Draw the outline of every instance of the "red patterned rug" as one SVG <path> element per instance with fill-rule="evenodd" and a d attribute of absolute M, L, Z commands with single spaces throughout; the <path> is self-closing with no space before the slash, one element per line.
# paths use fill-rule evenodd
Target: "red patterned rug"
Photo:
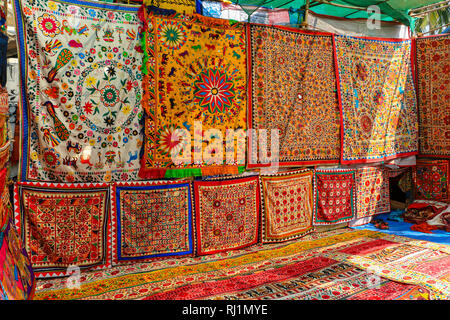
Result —
<path fill-rule="evenodd" d="M 335 51 L 337 70 L 338 90 L 341 109 L 341 120 L 342 124 L 341 133 L 342 145 L 341 160 L 342 164 L 377 162 L 418 154 L 418 131 L 416 97 L 410 63 L 411 40 L 391 40 L 372 38 L 363 38 L 335 35 Z"/>

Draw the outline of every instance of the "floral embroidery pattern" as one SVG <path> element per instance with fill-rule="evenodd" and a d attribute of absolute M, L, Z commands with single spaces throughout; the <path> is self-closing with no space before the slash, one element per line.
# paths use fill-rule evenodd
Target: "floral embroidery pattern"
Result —
<path fill-rule="evenodd" d="M 108 260 L 107 254 L 108 220 L 108 202 L 109 192 L 106 184 L 79 184 L 75 187 L 62 184 L 54 184 L 24 183 L 15 191 L 20 193 L 17 196 L 23 208 L 18 218 L 20 229 L 24 236 L 25 247 L 30 257 L 32 265 L 38 277 L 52 272 L 65 273 L 67 267 L 74 264 L 84 269 L 105 265 Z"/>
<path fill-rule="evenodd" d="M 450 168 L 450 162 L 446 160 L 431 160 L 419 159 L 413 173 L 414 187 L 415 199 L 442 201 L 446 202 L 450 200 L 449 184 Z"/>
<path fill-rule="evenodd" d="M 142 260 L 166 256 L 191 254 L 193 250 L 192 230 L 191 183 L 182 183 L 168 182 L 163 184 L 148 182 L 140 182 L 128 185 L 127 183 L 118 183 L 113 189 L 115 199 L 111 199 L 119 205 L 113 207 L 112 217 L 117 222 L 113 228 L 113 241 L 117 248 L 113 254 L 113 264 L 118 264 L 122 262 Z"/>
<path fill-rule="evenodd" d="M 259 129 L 279 129 L 279 158 L 281 166 L 290 166 L 308 163 L 312 164 L 324 162 L 337 163 L 340 155 L 340 140 L 339 109 L 335 91 L 335 75 L 333 61 L 333 53 L 332 39 L 330 35 L 314 35 L 267 26 L 250 25 L 252 64 L 251 68 L 252 80 L 252 100 L 249 112 L 248 124 L 250 128 Z M 258 167 L 260 163 L 249 163 L 249 167 Z M 311 63 L 311 57 L 314 57 L 314 63 Z M 253 147 L 249 144 L 249 149 Z"/>
<path fill-rule="evenodd" d="M 387 176 L 387 170 L 382 167 L 366 167 L 362 168 L 358 168 L 356 172 L 355 190 L 356 192 L 356 218 L 361 218 L 371 216 L 376 214 L 385 213 L 390 211 L 389 186 L 389 180 Z"/>
<path fill-rule="evenodd" d="M 342 122 L 343 128 L 341 137 L 343 146 L 341 157 L 341 162 L 345 164 L 352 163 L 374 162 L 417 154 L 418 148 L 417 138 L 418 132 L 416 100 L 410 63 L 411 41 L 384 41 L 366 38 L 360 38 L 335 35 L 336 61 L 339 77 L 339 86 Z"/>
<path fill-rule="evenodd" d="M 258 182 L 258 177 L 251 177 L 249 178 L 233 179 L 217 181 L 194 181 L 194 192 L 198 200 L 195 202 L 196 210 L 196 219 L 198 234 L 197 252 L 199 255 L 208 254 L 245 247 L 257 242 L 258 238 L 259 189 Z"/>
<path fill-rule="evenodd" d="M 146 112 L 145 125 L 145 148 L 141 170 L 139 174 L 140 178 L 153 178 L 164 177 L 168 170 L 179 169 L 201 169 L 201 175 L 205 170 L 219 167 L 219 173 L 227 173 L 228 169 L 237 174 L 237 164 L 244 164 L 236 150 L 245 149 L 245 138 L 238 138 L 233 161 L 223 160 L 223 166 L 214 165 L 202 160 L 198 160 L 198 154 L 206 149 L 217 136 L 206 133 L 212 128 L 220 130 L 222 137 L 226 138 L 226 129 L 246 129 L 246 58 L 245 29 L 242 24 L 232 24 L 228 21 L 195 16 L 176 14 L 161 16 L 149 11 L 146 18 L 144 61 L 143 97 L 142 106 Z M 179 170 L 176 176 L 190 175 L 192 170 Z M 173 160 L 170 154 L 179 154 L 183 161 Z M 195 131 L 195 122 L 201 122 L 203 128 Z"/>

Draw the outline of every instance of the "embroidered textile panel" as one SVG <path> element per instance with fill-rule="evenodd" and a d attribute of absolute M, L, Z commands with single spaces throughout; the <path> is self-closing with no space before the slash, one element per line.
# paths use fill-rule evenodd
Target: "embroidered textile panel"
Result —
<path fill-rule="evenodd" d="M 414 191 L 415 199 L 430 200 L 450 202 L 449 184 L 450 168 L 450 161 L 444 160 L 433 160 L 421 159 L 417 161 L 417 165 L 413 171 Z"/>
<path fill-rule="evenodd" d="M 418 128 L 416 99 L 411 68 L 411 41 L 379 40 L 375 38 L 361 38 L 335 35 L 335 52 L 342 126 L 341 133 L 342 144 L 341 163 L 347 164 L 352 163 L 378 162 L 418 154 Z"/>
<path fill-rule="evenodd" d="M 259 213 L 259 185 L 258 176 L 244 178 L 213 181 L 194 181 L 197 240 L 197 254 L 202 255 L 246 247 L 258 242 Z"/>
<path fill-rule="evenodd" d="M 314 209 L 313 194 L 313 171 L 308 171 L 304 172 L 288 172 L 270 176 L 260 176 L 261 185 L 262 201 L 261 207 L 262 211 L 261 217 L 262 223 L 261 239 L 263 243 L 283 241 L 301 237 L 314 231 L 312 223 L 312 218 Z"/>
<path fill-rule="evenodd" d="M 140 105 L 142 92 L 141 77 L 142 54 L 138 52 L 140 22 L 137 15 L 137 7 L 76 0 L 63 1 L 26 0 L 15 0 L 21 71 L 22 159 L 20 174 L 21 181 L 29 180 L 63 182 L 100 182 L 136 180 L 140 165 L 138 155 L 142 140 L 140 121 L 143 115 Z"/>
<path fill-rule="evenodd" d="M 173 10 L 177 11 L 178 13 L 191 14 L 196 12 L 196 1 L 194 0 L 143 0 L 143 4 L 147 5 L 151 5 L 162 9 Z"/>
<path fill-rule="evenodd" d="M 134 262 L 154 258 L 187 255 L 193 253 L 193 228 L 191 184 L 187 182 L 167 182 L 160 182 L 116 183 L 112 188 L 112 222 L 113 264 L 118 264 L 122 262 Z"/>
<path fill-rule="evenodd" d="M 315 170 L 315 210 L 313 224 L 316 225 L 328 225 L 341 223 L 350 221 L 354 218 L 355 212 L 355 171 L 347 169 L 332 169 L 328 170 Z"/>
<path fill-rule="evenodd" d="M 416 39 L 417 82 L 418 98 L 419 122 L 419 150 L 421 155 L 450 158 L 450 65 L 449 61 L 450 53 L 450 35 L 441 35 Z"/>
<path fill-rule="evenodd" d="M 279 166 L 294 166 L 304 164 L 327 163 L 338 163 L 340 155 L 340 132 L 339 109 L 336 91 L 332 36 L 328 34 L 305 33 L 294 29 L 256 25 L 250 25 L 251 81 L 249 90 L 252 96 L 248 112 L 248 127 L 254 129 L 267 129 L 269 137 L 271 129 L 279 130 Z M 248 141 L 248 168 L 264 166 L 263 159 L 251 159 L 251 153 L 257 154 L 256 138 Z M 270 137 L 267 143 L 270 147 Z"/>
<path fill-rule="evenodd" d="M 389 179 L 387 175 L 387 169 L 380 167 L 364 167 L 356 169 L 356 218 L 361 218 L 383 213 L 390 212 Z"/>
<path fill-rule="evenodd" d="M 110 265 L 110 232 L 109 209 L 109 191 L 108 184 L 69 184 L 24 182 L 16 185 L 15 190 L 15 216 L 18 230 L 24 240 L 25 246 L 37 277 L 54 276 L 63 276 L 70 273 L 68 267 L 76 264 L 81 270 L 90 269 L 99 269 Z"/>
<path fill-rule="evenodd" d="M 247 78 L 246 73 L 246 33 L 243 25 L 224 20 L 203 17 L 199 15 L 186 15 L 174 14 L 166 16 L 144 12 L 147 16 L 145 20 L 146 30 L 144 34 L 145 48 L 143 89 L 144 87 L 143 107 L 146 111 L 145 130 L 145 149 L 139 175 L 143 178 L 158 178 L 166 176 L 166 171 L 178 171 L 177 177 L 196 175 L 200 171 L 200 175 L 233 174 L 238 173 L 237 165 L 245 165 L 246 93 Z M 232 133 L 228 136 L 227 129 Z"/>
<path fill-rule="evenodd" d="M 22 242 L 14 226 L 12 218 L 10 219 L 4 227 L 0 231 L 0 300 L 23 300 L 32 299 L 35 287 L 35 282 L 34 273 L 31 266 L 30 260 L 25 250 Z"/>

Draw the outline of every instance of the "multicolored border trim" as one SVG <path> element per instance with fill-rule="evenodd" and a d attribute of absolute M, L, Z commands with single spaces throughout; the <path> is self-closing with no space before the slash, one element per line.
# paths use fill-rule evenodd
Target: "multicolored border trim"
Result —
<path fill-rule="evenodd" d="M 362 159 L 344 159 L 344 130 L 345 132 L 343 117 L 341 89 L 340 72 L 339 63 L 338 63 L 335 37 L 350 38 L 360 40 L 365 40 L 379 42 L 411 42 L 410 55 L 411 62 L 409 66 L 412 77 L 414 93 L 417 97 L 416 93 L 414 70 L 413 62 L 414 50 L 414 42 L 410 39 L 387 38 L 367 37 L 344 36 L 342 35 L 333 34 L 332 36 L 335 66 L 338 99 L 340 112 L 341 134 L 341 158 L 340 160 L 341 164 L 360 164 L 367 163 L 382 162 L 404 157 L 407 157 L 419 154 L 419 150 L 414 151 L 387 155 Z M 417 119 L 418 117 L 418 111 L 417 113 Z"/>
<path fill-rule="evenodd" d="M 247 47 L 247 79 L 248 85 L 247 91 L 250 96 L 247 100 L 247 130 L 253 129 L 253 116 L 252 105 L 253 93 L 252 58 L 251 33 L 250 26 L 263 26 L 295 33 L 307 35 L 326 36 L 332 37 L 333 33 L 306 30 L 302 30 L 295 28 L 283 26 L 270 26 L 262 24 L 252 23 L 247 23 Z M 279 161 L 279 167 L 291 167 L 322 164 L 339 164 L 339 159 L 334 160 L 315 160 L 293 161 Z M 257 149 L 252 140 L 252 135 L 248 135 L 247 140 L 247 169 L 270 167 L 271 163 L 252 163 L 250 155 L 252 151 Z M 334 45 L 334 38 L 332 38 L 333 47 Z"/>
<path fill-rule="evenodd" d="M 111 263 L 113 266 L 121 264 L 132 263 L 143 261 L 155 260 L 177 256 L 188 256 L 194 254 L 195 242 L 194 225 L 195 225 L 193 209 L 192 183 L 186 180 L 176 181 L 160 181 L 119 182 L 111 184 L 111 221 L 112 249 Z M 189 199 L 188 217 L 189 223 L 189 250 L 183 252 L 158 254 L 132 258 L 123 258 L 121 255 L 121 239 L 120 198 L 120 191 L 125 190 L 145 190 L 168 189 L 175 187 L 183 187 L 188 189 Z"/>
<path fill-rule="evenodd" d="M 356 169 L 316 169 L 314 173 L 314 206 L 315 208 L 313 218 L 313 225 L 317 226 L 324 225 L 332 225 L 352 221 L 355 217 L 356 211 L 355 207 L 356 195 L 355 189 L 356 177 Z M 318 201 L 319 199 L 318 194 L 317 179 L 317 175 L 323 174 L 326 175 L 334 175 L 346 174 L 351 173 L 353 177 L 353 184 L 351 190 L 351 203 L 352 217 L 344 218 L 332 221 L 326 221 L 318 220 L 317 214 L 318 208 Z"/>
<path fill-rule="evenodd" d="M 15 24 L 17 35 L 18 54 L 19 64 L 19 80 L 20 86 L 18 104 L 19 102 L 19 114 L 20 132 L 19 145 L 21 146 L 19 150 L 19 159 L 21 159 L 18 164 L 18 181 L 29 181 L 28 176 L 29 140 L 28 132 L 30 115 L 30 109 L 27 98 L 27 79 L 28 71 L 27 69 L 29 57 L 26 48 L 25 40 L 26 36 L 26 25 L 23 10 L 22 0 L 13 0 L 13 4 L 15 15 Z M 140 6 L 132 5 L 120 5 L 96 1 L 80 0 L 53 0 L 53 1 L 62 3 L 88 7 L 90 8 L 111 10 L 128 12 L 137 14 Z"/>
<path fill-rule="evenodd" d="M 226 251 L 244 248 L 258 243 L 259 237 L 260 211 L 260 199 L 259 176 L 253 174 L 253 176 L 241 178 L 235 178 L 218 180 L 200 181 L 194 181 L 195 210 L 196 223 L 197 243 L 197 255 L 207 255 Z M 256 204 L 255 204 L 257 212 L 256 213 L 256 224 L 255 229 L 254 240 L 249 243 L 239 246 L 222 250 L 206 251 L 201 250 L 200 211 L 199 187 L 204 186 L 213 186 L 232 185 L 236 183 L 246 182 L 249 181 L 256 181 Z"/>
<path fill-rule="evenodd" d="M 25 231 L 22 226 L 24 219 L 24 214 L 22 198 L 22 189 L 33 190 L 44 190 L 49 192 L 53 191 L 67 193 L 75 192 L 104 191 L 106 192 L 105 203 L 105 218 L 103 228 L 102 228 L 105 235 L 105 239 L 103 251 L 103 259 L 101 262 L 94 265 L 78 267 L 82 270 L 99 270 L 111 267 L 110 259 L 111 253 L 111 230 L 109 184 L 107 183 L 67 183 L 19 182 L 14 184 L 14 220 L 16 228 L 23 241 L 25 241 Z M 36 278 L 44 278 L 68 276 L 73 272 L 69 272 L 66 267 L 33 268 Z"/>
<path fill-rule="evenodd" d="M 303 237 L 304 236 L 315 231 L 315 227 L 312 223 L 313 215 L 315 210 L 314 191 L 314 170 L 308 169 L 303 169 L 301 170 L 282 172 L 276 174 L 264 175 L 260 175 L 259 178 L 261 194 L 261 234 L 260 239 L 262 244 L 267 243 L 282 242 Z M 311 199 L 312 208 L 311 217 L 311 227 L 301 233 L 297 233 L 293 232 L 289 235 L 278 239 L 266 237 L 266 214 L 267 210 L 266 208 L 267 202 L 265 198 L 266 193 L 264 185 L 263 180 L 268 179 L 275 178 L 286 179 L 290 179 L 306 175 L 310 175 L 311 179 L 311 190 L 312 188 Z"/>

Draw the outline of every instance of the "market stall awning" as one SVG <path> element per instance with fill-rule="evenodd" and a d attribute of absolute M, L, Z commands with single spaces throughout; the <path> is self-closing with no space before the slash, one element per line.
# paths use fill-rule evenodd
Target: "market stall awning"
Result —
<path fill-rule="evenodd" d="M 373 5 L 379 6 L 380 14 L 377 18 L 383 21 L 391 21 L 396 20 L 413 28 L 415 19 L 408 14 L 410 10 L 441 2 L 443 0 L 334 0 L 328 1 L 324 0 L 318 1 L 310 0 L 309 9 L 315 13 L 345 18 L 367 18 L 373 14 L 365 9 Z M 231 2 L 241 5 L 245 11 L 246 6 L 250 6 L 274 8 L 294 8 L 299 9 L 304 8 L 307 0 L 231 0 Z M 335 5 L 325 3 L 330 2 Z"/>

